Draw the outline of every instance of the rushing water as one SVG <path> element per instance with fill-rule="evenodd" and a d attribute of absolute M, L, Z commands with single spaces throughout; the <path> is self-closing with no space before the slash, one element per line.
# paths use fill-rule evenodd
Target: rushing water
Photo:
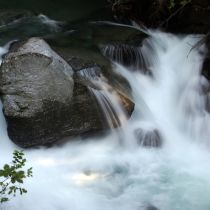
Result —
<path fill-rule="evenodd" d="M 198 41 L 198 37 L 189 36 L 185 37 L 180 37 L 160 32 L 152 31 L 150 36 L 139 50 L 151 74 L 143 74 L 144 69 L 133 71 L 116 63 L 112 64 L 115 71 L 127 78 L 133 90 L 133 99 L 135 103 L 135 110 L 131 118 L 122 128 L 99 140 L 94 138 L 84 141 L 77 140 L 58 147 L 34 149 L 25 151 L 29 166 L 33 166 L 34 178 L 26 180 L 25 187 L 29 190 L 25 196 L 17 196 L 2 208 L 16 210 L 129 210 L 155 210 L 155 206 L 158 210 L 210 210 L 210 144 L 209 140 L 210 134 L 210 122 L 208 110 L 208 95 L 205 95 L 203 90 L 210 85 L 200 74 L 205 49 L 191 50 L 192 46 Z M 8 138 L 6 130 L 6 123 L 1 112 L 0 131 L 1 135 L 0 148 L 1 157 L 0 164 L 10 162 L 12 152 L 16 147 Z M 157 138 L 161 139 L 160 147 L 150 147 L 139 144 L 139 138 L 144 141 L 149 131 L 155 135 L 150 138 L 151 142 Z M 104 93 L 94 92 L 96 96 L 107 103 Z M 8 46 L 0 49 L 1 54 L 5 53 Z M 111 96 L 108 104 L 116 102 Z M 150 145 L 155 146 L 159 145 L 151 143 Z M 117 131 L 121 135 L 116 135 Z"/>

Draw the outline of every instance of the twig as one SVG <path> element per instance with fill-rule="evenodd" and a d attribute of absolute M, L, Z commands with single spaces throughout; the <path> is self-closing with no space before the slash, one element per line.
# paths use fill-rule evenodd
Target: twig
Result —
<path fill-rule="evenodd" d="M 208 32 L 205 36 L 194 45 L 192 47 L 189 52 L 187 58 L 191 52 L 195 49 L 203 45 L 205 42 L 208 36 L 210 36 L 210 32 Z"/>
<path fill-rule="evenodd" d="M 167 18 L 164 22 L 159 25 L 159 27 L 161 27 L 165 25 L 165 23 L 169 24 L 167 23 L 175 16 L 183 9 L 185 9 L 183 8 L 192 2 L 190 1 L 188 2 L 185 4 L 184 4 L 178 9 Z"/>

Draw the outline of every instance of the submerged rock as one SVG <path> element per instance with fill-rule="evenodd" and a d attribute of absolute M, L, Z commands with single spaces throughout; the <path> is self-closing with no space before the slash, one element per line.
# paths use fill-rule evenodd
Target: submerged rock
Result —
<path fill-rule="evenodd" d="M 159 209 L 154 206 L 151 205 L 145 208 L 147 209 L 144 210 L 157 210 Z"/>
<path fill-rule="evenodd" d="M 134 134 L 136 137 L 138 144 L 145 147 L 156 147 L 158 148 L 162 146 L 162 138 L 159 131 L 156 129 L 149 129 L 139 128 L 134 131 Z"/>
<path fill-rule="evenodd" d="M 90 85 L 92 81 L 87 82 L 87 78 L 80 78 L 76 75 L 81 71 L 74 72 L 71 66 L 65 60 L 52 50 L 44 40 L 37 38 L 32 38 L 24 42 L 19 42 L 12 45 L 10 52 L 5 57 L 2 64 L 0 74 L 0 92 L 3 105 L 3 110 L 8 126 L 8 134 L 12 141 L 22 147 L 28 147 L 46 145 L 50 145 L 63 139 L 69 137 L 88 134 L 109 129 L 108 121 L 104 120 L 104 115 L 101 109 L 98 105 L 89 88 L 97 88 Z M 129 117 L 134 109 L 134 103 L 123 93 L 119 91 L 118 96 L 119 101 L 126 111 Z M 94 66 L 95 70 L 101 71 L 101 68 Z"/>

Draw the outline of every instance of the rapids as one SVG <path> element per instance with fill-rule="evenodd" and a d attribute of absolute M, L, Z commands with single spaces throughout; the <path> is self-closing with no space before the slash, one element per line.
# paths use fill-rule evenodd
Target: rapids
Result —
<path fill-rule="evenodd" d="M 199 40 L 200 36 L 177 36 L 157 31 L 149 31 L 150 36 L 139 49 L 151 74 L 143 74 L 143 69 L 133 70 L 113 62 L 113 67 L 115 71 L 127 78 L 132 88 L 132 96 L 135 103 L 135 110 L 130 120 L 120 128 L 115 130 L 105 137 L 95 137 L 85 141 L 78 139 L 57 147 L 25 150 L 28 165 L 33 167 L 34 177 L 25 181 L 25 187 L 29 190 L 25 196 L 18 196 L 2 206 L 3 209 L 20 210 L 124 210 L 144 210 L 149 209 L 168 210 L 210 210 L 210 117 L 207 106 L 209 98 L 204 93 L 203 89 L 209 85 L 205 78 L 199 75 L 205 53 L 204 45 L 199 49 L 191 50 L 192 46 Z M 1 135 L 0 146 L 0 166 L 10 161 L 13 150 L 18 148 L 8 138 L 6 130 L 6 122 L 1 112 L 0 131 Z M 134 134 L 135 130 L 140 128 L 146 130 L 155 129 L 161 134 L 162 144 L 161 148 L 145 147 L 138 144 L 138 140 Z M 0 48 L 1 55 L 5 53 L 8 46 Z M 117 104 L 113 97 L 109 97 L 109 103 Z M 100 97 L 99 93 L 94 93 Z"/>

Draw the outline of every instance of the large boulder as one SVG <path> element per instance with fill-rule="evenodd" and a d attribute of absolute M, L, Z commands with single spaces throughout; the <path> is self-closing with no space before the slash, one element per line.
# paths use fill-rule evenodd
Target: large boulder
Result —
<path fill-rule="evenodd" d="M 29 146 L 46 144 L 56 141 L 59 137 L 63 135 L 61 129 L 64 125 L 65 117 L 69 112 L 69 105 L 72 99 L 74 83 L 72 76 L 73 76 L 73 72 L 70 66 L 50 48 L 48 44 L 42 40 L 37 38 L 32 38 L 19 46 L 15 46 L 11 53 L 6 56 L 3 61 L 0 74 L 0 91 L 3 104 L 4 113 L 8 124 L 8 133 L 10 138 L 19 145 L 25 147 Z"/>
<path fill-rule="evenodd" d="M 95 65 L 94 67 L 76 71 L 75 66 L 79 66 L 74 62 L 73 69 L 65 60 L 52 50 L 46 42 L 38 38 L 32 38 L 24 42 L 18 42 L 11 47 L 10 51 L 5 57 L 2 64 L 0 74 L 0 92 L 3 105 L 3 110 L 8 126 L 8 133 L 10 138 L 17 144 L 22 147 L 28 147 L 46 145 L 50 145 L 67 137 L 97 133 L 99 131 L 106 131 L 109 127 L 108 123 L 104 119 L 104 115 L 95 98 L 89 89 L 92 88 L 98 90 L 98 87 L 94 86 L 93 78 L 82 77 L 79 72 L 85 71 L 88 72 L 92 69 L 101 75 L 101 71 L 100 67 Z M 115 90 L 120 103 L 129 117 L 133 111 L 134 107 L 134 103 L 121 91 Z M 81 68 L 85 68 L 85 64 L 82 64 L 80 59 Z"/>

